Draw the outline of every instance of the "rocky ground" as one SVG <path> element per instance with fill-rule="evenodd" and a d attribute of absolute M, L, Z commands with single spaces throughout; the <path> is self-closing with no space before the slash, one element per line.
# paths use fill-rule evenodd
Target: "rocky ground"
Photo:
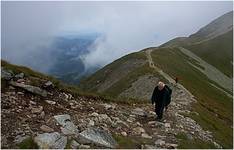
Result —
<path fill-rule="evenodd" d="M 39 80 L 38 86 L 32 86 L 32 79 L 25 77 L 23 73 L 15 75 L 12 75 L 11 71 L 2 69 L 2 76 L 7 82 L 6 86 L 1 91 L 1 142 L 2 148 L 22 148 L 22 145 L 31 148 L 79 148 L 83 149 L 90 148 L 177 148 L 179 143 L 176 135 L 183 132 L 190 139 L 199 139 L 211 142 L 218 148 L 222 148 L 213 139 L 211 132 L 203 130 L 197 123 L 186 115 L 192 113 L 199 114 L 195 112 L 190 112 L 190 107 L 191 103 L 196 101 L 192 95 L 182 85 L 172 86 L 173 90 L 172 101 L 169 108 L 164 114 L 164 120 L 160 122 L 155 121 L 154 107 L 150 102 L 143 104 L 138 104 L 126 105 L 128 104 L 107 103 L 98 98 L 92 99 L 84 96 L 74 97 L 72 94 L 63 92 L 57 88 L 49 81 Z M 120 143 L 120 139 L 135 141 L 134 145 L 124 145 Z"/>

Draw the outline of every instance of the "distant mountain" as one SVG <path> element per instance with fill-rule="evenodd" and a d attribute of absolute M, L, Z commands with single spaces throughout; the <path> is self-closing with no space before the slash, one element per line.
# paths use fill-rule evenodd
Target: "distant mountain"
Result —
<path fill-rule="evenodd" d="M 204 27 L 194 34 L 193 34 L 188 37 L 179 37 L 172 40 L 160 46 L 161 47 L 176 47 L 181 46 L 185 47 L 200 57 L 207 62 L 211 64 L 221 71 L 226 75 L 229 77 L 233 77 L 233 72 L 232 70 L 233 66 L 232 62 L 233 54 L 233 40 L 232 42 L 233 34 L 233 11 L 227 13 L 216 19 Z"/>
<path fill-rule="evenodd" d="M 59 79 L 64 81 L 68 83 L 75 84 L 79 83 L 80 78 L 85 76 L 100 68 L 92 68 L 86 72 L 85 67 L 83 61 L 82 61 L 80 56 L 81 56 L 90 52 L 88 51 L 91 51 L 90 47 L 99 35 L 95 34 L 90 34 L 92 35 L 87 35 L 67 36 L 57 37 L 54 41 L 51 47 L 54 51 L 54 58 L 56 59 L 55 63 L 51 68 L 48 73 L 52 75 L 57 77 Z"/>
<path fill-rule="evenodd" d="M 199 31 L 194 34 L 190 35 L 189 38 L 194 39 L 209 39 L 214 38 L 218 36 L 233 30 L 233 19 L 232 21 L 233 15 L 233 11 L 231 11 L 221 16 L 210 23 L 204 27 L 199 30 Z"/>
<path fill-rule="evenodd" d="M 121 99 L 149 100 L 156 84 L 161 79 L 173 88 L 174 78 L 178 76 L 180 85 L 181 84 L 194 95 L 198 102 L 192 106 L 193 112 L 198 112 L 199 115 L 190 114 L 195 120 L 199 122 L 203 127 L 212 131 L 217 141 L 225 148 L 229 148 L 233 147 L 232 138 L 232 125 L 233 120 L 232 116 L 233 104 L 232 98 L 233 98 L 232 86 L 233 80 L 233 64 L 232 60 L 233 56 L 233 12 L 230 12 L 218 18 L 206 26 L 202 28 L 197 32 L 188 37 L 178 37 L 158 47 L 151 47 L 125 56 L 107 65 L 92 75 L 80 82 L 80 87 L 88 91 L 101 93 L 113 97 Z"/>
<path fill-rule="evenodd" d="M 231 11 L 219 17 L 193 34 L 188 37 L 179 37 L 171 40 L 161 45 L 161 47 L 170 46 L 186 45 L 191 44 L 196 42 L 200 42 L 211 39 L 228 32 L 233 30 L 233 21 L 232 23 L 233 17 L 233 11 Z"/>

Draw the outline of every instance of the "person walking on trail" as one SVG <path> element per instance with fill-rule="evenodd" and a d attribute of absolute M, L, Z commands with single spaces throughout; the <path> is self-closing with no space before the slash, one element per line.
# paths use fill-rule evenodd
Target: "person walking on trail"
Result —
<path fill-rule="evenodd" d="M 178 76 L 177 78 L 176 76 L 174 80 L 175 80 L 175 84 L 176 86 L 179 80 Z"/>
<path fill-rule="evenodd" d="M 159 81 L 157 86 L 155 88 L 152 95 L 151 100 L 153 106 L 155 103 L 155 111 L 157 116 L 156 120 L 161 121 L 163 117 L 163 112 L 165 107 L 167 109 L 169 104 L 170 104 L 171 99 L 171 95 L 172 91 L 168 86 L 163 83 L 164 82 Z"/>

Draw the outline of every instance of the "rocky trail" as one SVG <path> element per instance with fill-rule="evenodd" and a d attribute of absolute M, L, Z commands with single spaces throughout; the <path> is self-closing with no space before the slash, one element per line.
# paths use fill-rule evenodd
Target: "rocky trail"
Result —
<path fill-rule="evenodd" d="M 26 77 L 22 74 L 13 75 L 11 71 L 2 69 L 2 78 L 7 79 L 7 86 L 1 90 L 1 135 L 2 139 L 1 142 L 2 148 L 22 148 L 22 143 L 29 145 L 29 148 L 78 148 L 82 149 L 95 148 L 142 148 L 146 149 L 153 148 L 177 148 L 179 143 L 176 135 L 183 132 L 190 139 L 196 139 L 196 138 L 214 143 L 217 148 L 222 148 L 213 139 L 211 132 L 203 130 L 197 123 L 186 115 L 191 113 L 200 114 L 190 111 L 191 104 L 196 101 L 192 95 L 181 85 L 174 86 L 173 89 L 172 101 L 168 109 L 164 114 L 164 118 L 163 122 L 156 122 L 155 119 L 154 107 L 150 102 L 145 104 L 122 104 L 110 102 L 105 102 L 100 98 L 90 98 L 83 96 L 75 97 L 70 93 L 65 93 L 54 86 L 52 82 L 41 80 L 38 86 L 31 86 L 32 80 Z M 31 143 L 24 142 L 29 140 L 32 139 Z M 127 143 L 125 146 L 121 141 Z M 150 64 L 154 65 L 151 60 Z"/>

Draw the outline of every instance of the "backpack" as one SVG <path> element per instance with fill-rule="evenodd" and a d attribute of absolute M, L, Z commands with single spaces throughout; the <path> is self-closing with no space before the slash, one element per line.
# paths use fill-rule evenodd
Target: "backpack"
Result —
<path fill-rule="evenodd" d="M 168 92 L 168 95 L 166 101 L 165 106 L 168 106 L 169 105 L 171 101 L 172 89 L 166 85 L 165 87 Z"/>

